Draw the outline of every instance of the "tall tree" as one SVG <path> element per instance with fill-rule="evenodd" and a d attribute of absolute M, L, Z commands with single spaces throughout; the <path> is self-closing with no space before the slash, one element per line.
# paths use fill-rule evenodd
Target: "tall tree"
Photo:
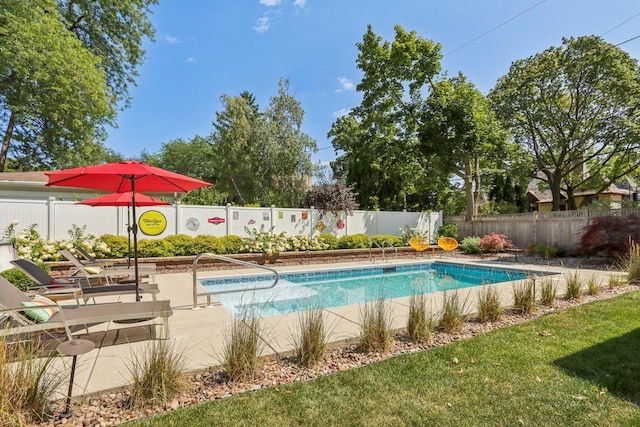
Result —
<path fill-rule="evenodd" d="M 279 79 L 278 84 L 278 95 L 271 98 L 270 102 L 264 113 L 264 125 L 259 152 L 261 157 L 258 161 L 262 164 L 261 172 L 262 186 L 261 203 L 266 204 L 274 204 L 286 207 L 298 207 L 302 205 L 313 173 L 312 154 L 317 148 L 316 141 L 302 131 L 302 126 L 304 118 L 304 110 L 300 103 L 290 91 L 290 83 L 288 79 Z"/>
<path fill-rule="evenodd" d="M 253 94 L 246 91 L 235 97 L 222 95 L 223 110 L 216 113 L 216 118 L 211 139 L 214 145 L 215 155 L 217 161 L 218 177 L 217 184 L 219 189 L 229 195 L 230 201 L 243 205 L 257 202 L 260 192 L 258 178 L 258 172 L 260 168 L 259 138 L 263 128 L 263 118 Z"/>
<path fill-rule="evenodd" d="M 639 126 L 640 76 L 637 61 L 622 50 L 595 36 L 563 39 L 562 47 L 552 47 L 539 54 L 513 63 L 508 73 L 500 79 L 489 95 L 498 116 L 511 131 L 515 141 L 521 144 L 534 158 L 536 169 L 541 172 L 553 196 L 553 210 L 560 210 L 565 192 L 569 209 L 577 209 L 575 194 L 576 190 L 589 188 L 602 191 L 619 178 L 638 169 L 640 142 Z"/>
<path fill-rule="evenodd" d="M 357 86 L 363 97 L 361 104 L 335 122 L 329 134 L 335 150 L 345 152 L 337 160 L 336 165 L 346 176 L 347 183 L 354 186 L 361 207 L 387 209 L 424 208 L 434 190 L 448 185 L 448 178 L 434 179 L 431 173 L 431 160 L 420 152 L 419 137 L 419 113 L 424 100 L 424 93 L 429 91 L 432 81 L 440 71 L 440 45 L 417 36 L 416 32 L 408 32 L 398 25 L 395 29 L 396 35 L 393 43 L 384 41 L 369 25 L 361 43 L 357 43 L 358 52 L 357 65 L 363 72 L 363 79 Z"/>
<path fill-rule="evenodd" d="M 451 179 L 454 174 L 463 179 L 467 204 L 467 218 L 475 215 L 480 186 L 480 167 L 498 167 L 498 161 L 489 162 L 490 157 L 504 159 L 496 153 L 505 154 L 505 135 L 483 95 L 462 75 L 452 79 L 441 75 L 441 45 L 420 37 L 414 32 L 407 32 L 400 26 L 395 27 L 395 40 L 390 43 L 377 36 L 369 25 L 362 42 L 357 44 L 359 52 L 357 63 L 364 75 L 357 89 L 363 93 L 363 103 L 335 122 L 330 133 L 335 149 L 345 151 L 335 164 L 345 171 L 347 182 L 355 185 L 361 206 L 391 209 L 416 207 L 423 208 L 442 208 L 457 189 L 451 186 Z"/>
<path fill-rule="evenodd" d="M 246 91 L 235 97 L 222 95 L 223 110 L 217 113 L 212 136 L 219 170 L 218 180 L 220 189 L 227 192 L 233 202 L 245 205 L 258 203 L 263 206 L 274 204 L 285 207 L 299 207 L 303 203 L 307 187 L 307 180 L 311 178 L 313 170 L 311 154 L 316 148 L 316 142 L 301 130 L 304 116 L 304 111 L 300 104 L 290 92 L 288 80 L 280 79 L 278 83 L 278 95 L 271 98 L 268 108 L 261 112 L 253 95 Z"/>
<path fill-rule="evenodd" d="M 190 140 L 176 139 L 163 144 L 159 152 L 150 154 L 145 152 L 141 153 L 141 160 L 153 165 L 175 172 L 186 175 L 212 183 L 216 183 L 218 174 L 217 163 L 212 145 L 209 139 L 197 135 Z M 226 203 L 226 195 L 216 186 L 212 186 L 194 190 L 185 195 L 181 200 L 183 204 L 204 205 L 217 205 Z"/>
<path fill-rule="evenodd" d="M 461 74 L 454 78 L 443 77 L 434 83 L 429 96 L 424 105 L 424 116 L 421 128 L 422 146 L 427 153 L 436 153 L 439 167 L 445 172 L 452 173 L 463 180 L 466 200 L 466 220 L 470 221 L 477 212 L 477 207 L 481 189 L 481 173 L 485 170 L 493 170 L 503 167 L 508 156 L 510 148 L 507 143 L 507 135 L 491 110 L 487 100 L 478 89 Z"/>
<path fill-rule="evenodd" d="M 25 153 L 38 156 L 36 163 L 44 167 L 67 166 L 93 160 L 75 156 L 74 152 L 108 156 L 112 154 L 101 145 L 100 141 L 104 139 L 104 125 L 113 123 L 117 105 L 127 106 L 128 100 L 128 85 L 135 81 L 136 67 L 141 63 L 144 52 L 141 48 L 142 37 L 153 37 L 153 30 L 147 17 L 148 9 L 157 0 L 142 0 L 134 2 L 126 0 L 0 0 L 0 125 L 3 130 L 2 143 L 0 150 L 0 170 L 4 170 L 8 155 L 25 158 Z"/>

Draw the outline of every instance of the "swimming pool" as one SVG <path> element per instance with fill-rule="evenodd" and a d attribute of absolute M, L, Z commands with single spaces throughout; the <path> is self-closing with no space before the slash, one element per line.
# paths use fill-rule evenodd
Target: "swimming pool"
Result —
<path fill-rule="evenodd" d="M 527 271 L 434 261 L 423 263 L 360 267 L 291 273 L 281 273 L 279 283 L 272 289 L 238 292 L 216 295 L 221 304 L 235 316 L 244 312 L 250 315 L 264 317 L 301 311 L 316 307 L 328 308 L 374 301 L 382 296 L 387 299 L 405 297 L 422 291 L 426 293 L 464 288 L 508 281 L 525 279 L 531 272 Z M 214 279 L 202 279 L 201 283 L 208 291 L 213 292 L 228 289 L 266 287 L 273 283 L 273 276 L 267 275 L 248 276 Z"/>

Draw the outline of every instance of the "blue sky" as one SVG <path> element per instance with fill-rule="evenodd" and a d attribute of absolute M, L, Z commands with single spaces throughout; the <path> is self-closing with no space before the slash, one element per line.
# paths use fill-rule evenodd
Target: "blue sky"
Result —
<path fill-rule="evenodd" d="M 640 2 L 632 0 L 328 0 L 160 0 L 151 18 L 156 30 L 156 42 L 144 44 L 147 51 L 145 64 L 139 68 L 138 84 L 130 90 L 131 106 L 118 114 L 118 128 L 108 130 L 107 146 L 128 157 L 137 157 L 143 149 L 152 153 L 159 151 L 163 143 L 179 138 L 190 139 L 196 135 L 206 136 L 211 133 L 215 112 L 221 109 L 220 96 L 224 94 L 234 96 L 245 90 L 252 92 L 262 109 L 277 92 L 277 81 L 281 77 L 290 79 L 292 91 L 306 112 L 303 130 L 317 141 L 319 150 L 313 157 L 314 161 L 326 162 L 336 157 L 327 134 L 337 117 L 360 103 L 361 98 L 355 88 L 362 76 L 355 64 L 357 54 L 356 43 L 361 41 L 368 24 L 385 40 L 392 40 L 396 23 L 422 37 L 441 43 L 444 55 L 442 68 L 452 75 L 462 72 L 485 94 L 494 86 L 498 78 L 505 74 L 513 61 L 531 56 L 551 46 L 559 46 L 564 36 L 598 35 L 616 45 L 640 35 Z M 640 38 L 619 45 L 634 58 L 640 58 Z"/>

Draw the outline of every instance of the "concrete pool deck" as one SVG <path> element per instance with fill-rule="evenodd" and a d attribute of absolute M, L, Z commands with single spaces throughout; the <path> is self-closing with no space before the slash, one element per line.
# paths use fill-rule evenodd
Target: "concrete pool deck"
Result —
<path fill-rule="evenodd" d="M 225 333 L 233 322 L 233 317 L 222 305 L 215 303 L 210 307 L 205 307 L 206 297 L 199 297 L 200 308 L 193 310 L 193 279 L 190 273 L 158 274 L 157 279 L 160 291 L 156 298 L 170 300 L 173 313 L 169 320 L 169 341 L 184 353 L 186 363 L 185 370 L 190 371 L 205 369 L 219 365 L 225 342 Z M 150 328 L 142 325 L 115 325 L 109 324 L 91 328 L 88 338 L 97 343 L 99 348 L 79 356 L 74 387 L 74 395 L 90 394 L 126 385 L 132 376 L 129 371 L 135 354 L 140 355 L 148 348 Z M 469 259 L 417 257 L 382 263 L 356 262 L 330 264 L 286 266 L 275 268 L 280 272 L 287 272 L 358 266 L 389 265 L 414 262 L 442 261 L 492 267 L 522 269 L 556 274 L 548 277 L 558 285 L 558 295 L 563 295 L 565 291 L 564 283 L 569 275 L 578 274 L 584 289 L 588 279 L 595 278 L 603 286 L 607 285 L 613 272 L 534 265 L 505 261 L 491 261 L 480 259 Z M 298 313 L 261 318 L 260 324 L 265 344 L 265 355 L 289 351 L 292 347 L 291 336 L 298 322 Z M 361 304 L 324 309 L 326 323 L 331 331 L 331 342 L 349 341 L 357 337 L 360 326 Z M 394 327 L 400 329 L 406 326 L 410 296 L 388 300 Z M 231 269 L 222 271 L 203 271 L 198 273 L 198 279 L 264 272 L 257 269 Z M 505 306 L 513 305 L 513 282 L 496 284 Z M 468 298 L 468 311 L 474 313 L 476 309 L 477 293 L 482 287 L 460 289 L 462 299 Z M 436 313 L 442 304 L 443 292 L 428 294 L 429 307 Z M 120 301 L 133 301 L 135 297 L 129 295 L 120 297 Z M 116 299 L 100 298 L 97 302 L 108 302 Z M 200 293 L 205 290 L 198 284 Z"/>

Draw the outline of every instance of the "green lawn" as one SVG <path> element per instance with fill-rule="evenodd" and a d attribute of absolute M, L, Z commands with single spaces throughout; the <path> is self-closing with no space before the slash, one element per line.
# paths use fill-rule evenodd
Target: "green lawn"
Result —
<path fill-rule="evenodd" d="M 450 345 L 410 355 L 396 357 L 382 362 L 320 378 L 313 381 L 274 388 L 188 408 L 139 422 L 135 426 L 328 426 L 405 426 L 639 426 L 640 420 L 640 290 L 614 298 L 580 306 Z"/>

